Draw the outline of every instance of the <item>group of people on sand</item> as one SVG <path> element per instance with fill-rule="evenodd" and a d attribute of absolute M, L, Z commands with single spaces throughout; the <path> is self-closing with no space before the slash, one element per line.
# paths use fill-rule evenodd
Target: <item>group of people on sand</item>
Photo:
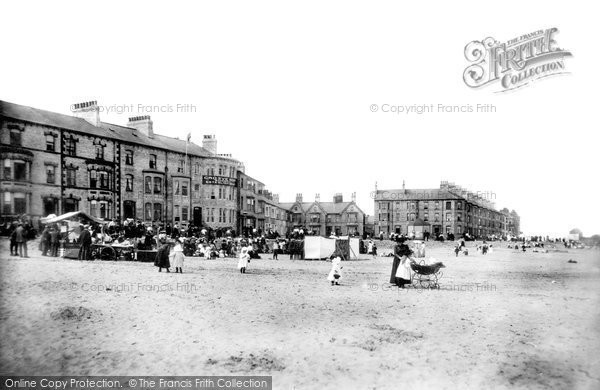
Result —
<path fill-rule="evenodd" d="M 161 239 L 160 242 L 160 246 L 158 249 L 154 264 L 158 267 L 160 273 L 162 272 L 162 268 L 166 268 L 166 272 L 170 272 L 170 267 L 175 267 L 175 273 L 183 273 L 183 266 L 185 257 L 183 251 L 182 239 L 171 240 Z"/>
<path fill-rule="evenodd" d="M 183 238 L 173 239 L 166 239 L 165 237 L 161 237 L 159 241 L 160 243 L 156 256 L 154 264 L 161 273 L 163 268 L 170 273 L 170 268 L 174 267 L 176 273 L 183 273 L 183 267 L 185 258 L 183 244 Z M 246 243 L 246 245 L 242 245 L 239 253 L 238 268 L 241 273 L 246 273 L 254 249 L 252 245 Z"/>

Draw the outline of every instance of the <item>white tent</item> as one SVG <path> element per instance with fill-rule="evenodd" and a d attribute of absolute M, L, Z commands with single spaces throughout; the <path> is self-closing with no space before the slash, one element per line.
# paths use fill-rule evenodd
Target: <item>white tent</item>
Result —
<path fill-rule="evenodd" d="M 335 239 L 330 239 L 318 236 L 305 236 L 304 243 L 304 259 L 322 259 L 330 257 L 334 253 L 335 249 Z"/>

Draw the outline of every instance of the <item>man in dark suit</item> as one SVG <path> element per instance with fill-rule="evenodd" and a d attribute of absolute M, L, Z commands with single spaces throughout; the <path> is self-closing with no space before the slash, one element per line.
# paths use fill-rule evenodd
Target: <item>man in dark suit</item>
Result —
<path fill-rule="evenodd" d="M 80 225 L 82 231 L 79 237 L 79 243 L 81 246 L 79 251 L 78 260 L 90 260 L 90 247 L 92 242 L 91 238 L 91 234 L 89 230 L 87 224 L 86 226 Z"/>

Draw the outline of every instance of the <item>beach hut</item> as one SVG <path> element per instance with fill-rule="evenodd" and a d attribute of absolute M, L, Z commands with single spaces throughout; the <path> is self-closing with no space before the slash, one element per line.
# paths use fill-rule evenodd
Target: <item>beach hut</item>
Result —
<path fill-rule="evenodd" d="M 415 221 L 411 221 L 408 225 L 408 236 L 420 240 L 424 238 L 424 232 L 429 231 L 430 225 L 428 222 L 426 222 L 419 218 L 415 219 Z"/>

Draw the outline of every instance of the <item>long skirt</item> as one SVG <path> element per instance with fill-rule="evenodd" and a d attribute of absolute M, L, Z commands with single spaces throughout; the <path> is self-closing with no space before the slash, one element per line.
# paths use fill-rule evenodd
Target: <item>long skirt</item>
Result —
<path fill-rule="evenodd" d="M 395 284 L 396 282 L 396 275 L 398 267 L 400 263 L 401 259 L 396 256 L 394 256 L 394 258 L 391 272 L 390 281 L 389 283 Z"/>

